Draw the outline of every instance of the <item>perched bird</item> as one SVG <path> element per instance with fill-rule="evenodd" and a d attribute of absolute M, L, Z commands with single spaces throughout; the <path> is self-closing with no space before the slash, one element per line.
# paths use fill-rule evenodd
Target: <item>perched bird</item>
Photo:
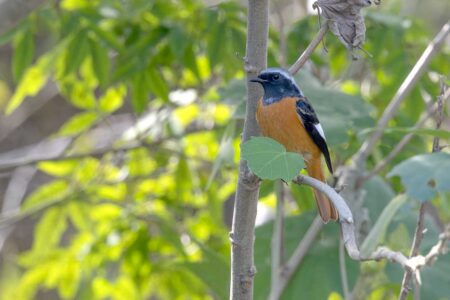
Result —
<path fill-rule="evenodd" d="M 268 68 L 260 73 L 257 78 L 249 80 L 252 82 L 260 83 L 264 89 L 264 96 L 259 100 L 256 114 L 256 118 L 263 135 L 272 138 L 280 143 L 290 152 L 296 152 L 301 154 L 305 160 L 307 173 L 311 176 L 325 183 L 325 177 L 322 169 L 321 158 L 321 154 L 323 154 L 329 171 L 333 173 L 330 157 L 324 132 L 316 114 L 313 108 L 293 78 L 286 70 L 279 68 Z M 321 192 L 314 190 L 315 197 L 320 215 L 322 219 L 326 224 L 329 220 L 338 220 L 338 213 L 328 198 Z"/>

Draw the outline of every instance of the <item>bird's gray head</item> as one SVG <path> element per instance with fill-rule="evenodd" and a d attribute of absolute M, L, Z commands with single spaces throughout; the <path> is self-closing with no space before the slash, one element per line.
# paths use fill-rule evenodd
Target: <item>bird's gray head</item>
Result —
<path fill-rule="evenodd" d="M 265 105 L 268 105 L 279 101 L 286 97 L 304 97 L 303 93 L 296 83 L 294 79 L 286 70 L 279 68 L 269 68 L 264 70 L 255 78 L 249 81 L 254 82 L 260 83 L 264 89 L 264 94 L 263 101 Z"/>

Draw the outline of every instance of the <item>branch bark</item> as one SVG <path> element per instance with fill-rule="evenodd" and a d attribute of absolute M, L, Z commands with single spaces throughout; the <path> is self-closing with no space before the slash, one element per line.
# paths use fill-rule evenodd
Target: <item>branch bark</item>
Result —
<path fill-rule="evenodd" d="M 241 158 L 239 169 L 239 174 L 234 207 L 232 230 L 230 234 L 230 238 L 232 246 L 231 251 L 231 272 L 230 299 L 239 300 L 249 300 L 253 299 L 253 278 L 256 271 L 254 265 L 253 251 L 254 241 L 254 231 L 260 180 L 255 175 L 251 173 L 245 161 Z M 247 96 L 246 115 L 241 142 L 244 142 L 252 136 L 257 136 L 259 132 L 255 116 L 257 102 L 261 95 L 261 90 L 255 85 L 249 83 L 248 79 L 253 78 L 267 65 L 267 52 L 268 30 L 269 25 L 268 18 L 268 0 L 248 0 L 248 9 L 247 38 L 245 64 L 245 68 L 247 79 Z"/>

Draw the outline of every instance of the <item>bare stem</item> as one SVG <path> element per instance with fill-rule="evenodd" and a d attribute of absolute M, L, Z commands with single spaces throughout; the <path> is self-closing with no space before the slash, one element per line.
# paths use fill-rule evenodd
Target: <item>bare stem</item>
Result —
<path fill-rule="evenodd" d="M 420 206 L 419 213 L 412 247 L 411 250 L 410 257 L 416 256 L 419 252 L 420 245 L 422 241 L 424 233 L 424 214 L 425 208 L 423 202 Z M 413 270 L 405 270 L 402 282 L 400 295 L 398 300 L 405 300 L 410 290 L 409 284 L 413 274 Z"/>
<path fill-rule="evenodd" d="M 344 299 L 349 300 L 353 299 L 353 298 L 349 290 L 348 278 L 347 273 L 345 258 L 345 251 L 344 244 L 342 239 L 340 239 L 339 248 L 339 262 L 341 278 L 343 292 L 344 294 Z"/>

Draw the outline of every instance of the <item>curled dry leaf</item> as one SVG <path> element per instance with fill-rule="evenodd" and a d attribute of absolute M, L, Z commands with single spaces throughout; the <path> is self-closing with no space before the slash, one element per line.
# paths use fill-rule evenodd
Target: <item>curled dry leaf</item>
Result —
<path fill-rule="evenodd" d="M 329 20 L 328 24 L 329 28 L 338 39 L 351 51 L 355 48 L 360 48 L 364 42 L 365 38 L 365 29 L 364 19 L 360 12 L 361 8 L 370 6 L 373 2 L 378 5 L 381 0 L 369 1 L 371 0 L 319 0 L 314 3 L 321 8 L 323 14 L 327 20 Z"/>

